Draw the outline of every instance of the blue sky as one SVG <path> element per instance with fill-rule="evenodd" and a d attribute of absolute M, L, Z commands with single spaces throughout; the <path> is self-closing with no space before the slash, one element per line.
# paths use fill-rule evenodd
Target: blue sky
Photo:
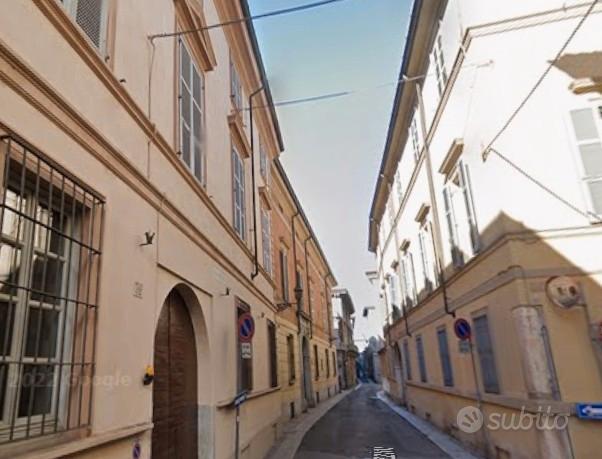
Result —
<path fill-rule="evenodd" d="M 364 306 L 377 304 L 376 292 L 365 278 L 364 272 L 375 268 L 374 256 L 367 251 L 368 216 L 387 131 L 395 89 L 394 84 L 377 90 L 373 87 L 397 80 L 410 7 L 409 0 L 346 0 L 299 13 L 256 20 L 255 26 L 275 102 L 335 92 L 359 89 L 364 91 L 348 97 L 277 108 L 286 150 L 281 158 L 296 192 L 328 258 L 340 286 L 350 290 L 357 310 L 356 338 L 381 332 L 382 323 L 361 318 L 361 310 Z M 309 3 L 314 0 L 249 0 L 253 14 Z"/>

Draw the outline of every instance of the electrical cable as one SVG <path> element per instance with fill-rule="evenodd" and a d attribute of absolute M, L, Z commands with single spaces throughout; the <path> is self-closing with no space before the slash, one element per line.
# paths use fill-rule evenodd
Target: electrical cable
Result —
<path fill-rule="evenodd" d="M 567 39 L 541 75 L 523 100 L 519 104 L 499 131 L 495 135 L 483 151 L 482 155 L 483 161 L 486 161 L 489 153 L 492 149 L 493 145 L 507 129 L 535 92 L 552 69 L 558 60 L 564 52 L 582 26 L 585 21 L 592 12 L 599 0 L 594 0 L 589 7 L 577 25 L 570 34 Z"/>
<path fill-rule="evenodd" d="M 251 15 L 236 19 L 199 28 L 175 32 L 162 33 L 151 35 L 148 38 L 152 41 L 158 38 L 166 38 L 175 36 L 179 36 L 206 31 L 227 26 L 269 17 L 290 14 L 320 7 L 330 4 L 346 1 L 348 0 L 322 0 L 316 2 L 272 11 L 255 15 Z"/>
<path fill-rule="evenodd" d="M 400 79 L 393 81 L 372 86 L 359 89 L 335 92 L 295 99 L 292 99 L 274 102 L 272 106 L 276 107 L 296 105 L 333 99 L 355 95 L 374 90 L 376 90 L 419 79 L 425 78 L 429 76 L 435 75 L 435 73 L 428 73 L 410 77 L 404 76 Z M 483 63 L 473 63 L 464 65 L 459 68 L 480 67 L 490 66 L 494 61 L 490 60 Z M 253 106 L 254 109 L 263 108 L 270 108 L 270 105 Z M 241 110 L 250 110 L 246 107 Z"/>
<path fill-rule="evenodd" d="M 497 150 L 491 147 L 489 151 L 495 154 L 516 171 L 556 199 L 575 212 L 589 220 L 595 219 L 597 223 L 602 223 L 602 219 L 597 215 L 591 212 L 585 212 L 580 209 L 561 196 L 524 170 L 519 166 L 513 162 L 507 157 Z"/>

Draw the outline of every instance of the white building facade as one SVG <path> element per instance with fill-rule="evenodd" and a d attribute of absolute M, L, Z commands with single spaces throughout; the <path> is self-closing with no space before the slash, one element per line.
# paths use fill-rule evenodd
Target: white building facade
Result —
<path fill-rule="evenodd" d="M 601 307 L 602 136 L 601 55 L 602 3 L 543 1 L 504 2 L 464 0 L 414 1 L 397 93 L 370 217 L 370 250 L 376 253 L 379 286 L 388 310 L 385 332 L 390 392 L 411 409 L 481 452 L 497 457 L 596 457 L 600 450 L 599 423 L 576 417 L 576 403 L 602 399 L 600 347 Z M 551 407 L 552 417 L 568 416 L 568 428 L 553 432 L 493 430 L 487 427 L 475 433 L 464 432 L 456 417 L 459 408 L 476 404 L 488 420 L 494 413 L 519 413 L 523 409 L 535 416 L 539 407 Z M 454 335 L 453 323 L 458 317 L 467 319 L 472 328 L 474 360 Z M 558 306 L 558 288 L 566 288 L 573 297 L 568 309 Z"/>

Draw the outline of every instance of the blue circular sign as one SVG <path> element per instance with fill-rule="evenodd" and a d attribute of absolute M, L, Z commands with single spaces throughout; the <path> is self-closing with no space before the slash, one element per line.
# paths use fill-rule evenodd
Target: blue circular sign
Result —
<path fill-rule="evenodd" d="M 133 459 L 140 459 L 141 455 L 141 446 L 139 440 L 136 440 L 133 447 L 132 456 Z"/>
<path fill-rule="evenodd" d="M 238 325 L 239 333 L 239 338 L 241 342 L 250 342 L 253 337 L 255 329 L 255 325 L 254 320 L 250 313 L 246 313 L 241 315 L 239 319 Z"/>
<path fill-rule="evenodd" d="M 460 318 L 454 322 L 454 330 L 457 337 L 462 340 L 467 340 L 471 338 L 471 325 L 466 319 Z"/>

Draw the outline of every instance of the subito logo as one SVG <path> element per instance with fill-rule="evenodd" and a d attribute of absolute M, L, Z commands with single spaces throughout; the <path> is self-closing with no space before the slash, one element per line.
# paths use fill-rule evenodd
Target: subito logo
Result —
<path fill-rule="evenodd" d="M 457 416 L 457 424 L 459 428 L 462 432 L 469 433 L 474 433 L 478 431 L 482 428 L 484 421 L 484 417 L 481 411 L 477 407 L 471 406 L 466 406 L 458 411 Z"/>

